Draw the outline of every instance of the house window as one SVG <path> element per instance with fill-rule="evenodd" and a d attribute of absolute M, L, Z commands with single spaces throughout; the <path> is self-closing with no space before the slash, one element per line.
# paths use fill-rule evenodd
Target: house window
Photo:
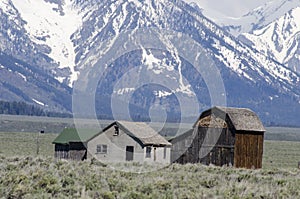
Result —
<path fill-rule="evenodd" d="M 166 159 L 167 152 L 167 148 L 165 146 L 164 149 L 163 158 Z"/>
<path fill-rule="evenodd" d="M 146 158 L 151 158 L 151 147 L 146 147 Z"/>
<path fill-rule="evenodd" d="M 96 152 L 98 153 L 107 154 L 107 145 L 99 145 L 101 144 L 97 145 Z"/>

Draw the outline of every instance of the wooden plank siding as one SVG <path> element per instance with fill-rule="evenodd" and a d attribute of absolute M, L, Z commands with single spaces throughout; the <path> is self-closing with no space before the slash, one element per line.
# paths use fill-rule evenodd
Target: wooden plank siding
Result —
<path fill-rule="evenodd" d="M 256 169 L 262 167 L 263 144 L 263 133 L 253 132 L 242 132 L 236 134 L 236 139 L 234 155 L 234 166 L 240 168 Z"/>
<path fill-rule="evenodd" d="M 234 134 L 227 128 L 215 128 L 199 127 L 198 130 L 200 136 L 202 140 L 201 146 L 202 150 L 208 155 L 202 154 L 203 155 L 201 156 L 206 155 L 200 159 L 200 162 L 207 165 L 212 164 L 219 166 L 227 165 L 228 166 L 233 165 L 234 158 L 233 157 L 233 151 L 235 139 Z M 204 139 L 209 140 L 205 142 L 204 143 Z M 210 150 L 212 150 L 208 153 L 206 153 Z"/>
<path fill-rule="evenodd" d="M 77 142 L 70 142 L 70 143 L 66 145 L 60 144 L 55 144 L 55 158 L 60 159 L 81 160 L 82 160 L 86 159 L 87 153 L 86 147 L 85 147 L 83 143 Z"/>
<path fill-rule="evenodd" d="M 69 145 L 57 144 L 55 144 L 55 152 L 54 157 L 58 159 L 68 159 L 69 155 L 68 157 L 69 153 Z"/>
<path fill-rule="evenodd" d="M 230 130 L 226 128 L 217 128 L 199 127 L 195 135 L 177 141 L 176 145 L 180 147 L 176 148 L 182 148 L 186 147 L 186 151 L 176 160 L 174 162 L 183 164 L 188 163 L 197 163 L 199 162 L 206 165 L 212 164 L 220 166 L 227 165 L 233 165 L 234 158 L 233 157 L 233 152 L 235 139 L 234 136 Z M 178 149 L 173 148 L 172 153 L 176 153 L 179 151 L 173 151 Z M 187 147 L 186 143 L 190 143 Z M 189 142 L 189 139 L 193 140 Z"/>
<path fill-rule="evenodd" d="M 79 142 L 70 142 L 69 145 L 69 159 L 72 160 L 85 160 L 87 155 L 87 150 L 85 145 L 83 144 L 85 143 Z"/>

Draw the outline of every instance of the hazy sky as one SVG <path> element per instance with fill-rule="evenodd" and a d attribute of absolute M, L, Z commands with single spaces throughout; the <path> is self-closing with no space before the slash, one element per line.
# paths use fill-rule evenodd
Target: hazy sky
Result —
<path fill-rule="evenodd" d="M 219 12 L 223 14 L 228 16 L 237 17 L 247 13 L 250 10 L 264 4 L 265 2 L 272 1 L 270 0 L 185 0 L 183 1 L 190 2 L 195 2 L 199 4 L 199 6 L 205 9 L 206 8 L 214 9 L 214 11 Z"/>

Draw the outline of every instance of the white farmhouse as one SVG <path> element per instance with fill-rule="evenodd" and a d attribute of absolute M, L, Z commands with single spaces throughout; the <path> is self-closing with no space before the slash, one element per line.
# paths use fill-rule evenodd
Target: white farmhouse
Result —
<path fill-rule="evenodd" d="M 150 127 L 146 123 L 142 123 L 122 121 L 115 121 L 102 130 L 101 132 L 95 135 L 86 142 L 86 148 L 88 149 L 87 158 L 90 159 L 94 157 L 100 161 L 105 163 L 114 162 L 123 162 L 130 161 L 144 163 L 144 162 L 151 163 L 170 163 L 171 153 L 171 144 L 163 137 L 156 132 Z"/>

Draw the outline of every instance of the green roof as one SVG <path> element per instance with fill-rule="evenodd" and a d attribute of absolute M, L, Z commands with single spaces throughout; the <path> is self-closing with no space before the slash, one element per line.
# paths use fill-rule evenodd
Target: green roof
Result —
<path fill-rule="evenodd" d="M 70 142 L 85 142 L 93 137 L 100 132 L 100 130 L 92 129 L 78 129 L 78 130 L 74 128 L 66 128 L 58 135 L 52 143 L 55 144 L 67 144 Z"/>

